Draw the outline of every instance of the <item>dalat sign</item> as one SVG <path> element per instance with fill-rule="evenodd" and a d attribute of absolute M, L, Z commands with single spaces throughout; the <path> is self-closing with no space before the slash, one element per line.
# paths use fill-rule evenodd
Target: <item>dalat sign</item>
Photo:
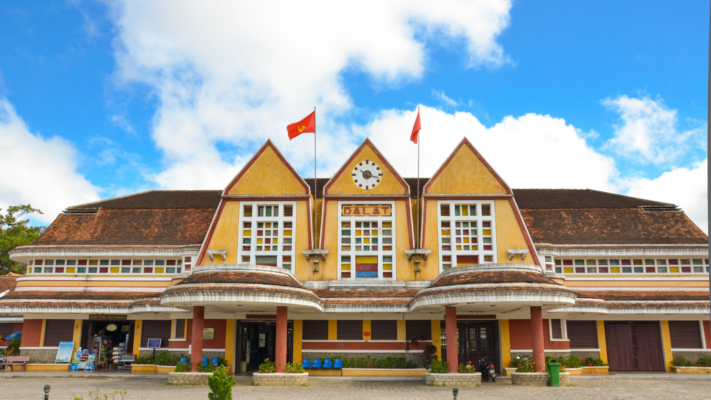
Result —
<path fill-rule="evenodd" d="M 392 215 L 392 207 L 389 205 L 342 205 L 342 216 L 365 216 L 370 217 L 375 216 L 379 217 Z"/>

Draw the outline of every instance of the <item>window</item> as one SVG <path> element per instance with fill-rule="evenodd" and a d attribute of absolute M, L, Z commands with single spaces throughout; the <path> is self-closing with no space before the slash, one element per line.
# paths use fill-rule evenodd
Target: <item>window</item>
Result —
<path fill-rule="evenodd" d="M 550 319 L 549 322 L 550 336 L 550 340 L 567 340 L 567 337 L 565 327 L 565 322 L 560 319 Z"/>
<path fill-rule="evenodd" d="M 242 203 L 241 208 L 242 213 L 238 252 L 238 259 L 245 263 L 271 266 L 293 270 L 295 230 L 295 219 L 294 215 L 295 203 L 291 202 L 280 203 L 276 202 L 257 202 L 253 203 Z"/>
<path fill-rule="evenodd" d="M 339 261 L 338 279 L 368 278 L 377 279 L 395 279 L 395 236 L 394 203 L 378 203 L 348 204 L 339 202 Z"/>
<path fill-rule="evenodd" d="M 671 273 L 676 274 L 680 273 L 685 274 L 708 273 L 708 259 L 592 259 L 580 260 L 562 259 L 555 259 L 554 263 L 556 272 L 563 272 L 566 274 L 664 274 Z"/>
<path fill-rule="evenodd" d="M 545 268 L 546 272 L 553 272 L 554 270 L 554 264 L 553 257 L 551 256 L 545 256 L 544 261 Z"/>
<path fill-rule="evenodd" d="M 439 212 L 438 219 L 439 229 L 440 259 L 441 271 L 456 266 L 482 263 L 497 262 L 495 243 L 495 229 L 494 202 L 463 201 L 465 202 L 439 202 L 438 207 Z"/>

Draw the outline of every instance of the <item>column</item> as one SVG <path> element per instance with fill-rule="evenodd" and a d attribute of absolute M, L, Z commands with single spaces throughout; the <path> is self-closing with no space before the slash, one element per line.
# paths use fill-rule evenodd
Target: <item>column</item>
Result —
<path fill-rule="evenodd" d="M 510 331 L 509 326 L 509 320 L 500 320 L 500 332 L 501 342 L 500 346 L 501 350 L 502 368 L 502 372 L 504 368 L 509 367 L 511 359 Z"/>
<path fill-rule="evenodd" d="M 597 320 L 597 326 L 598 348 L 600 349 L 600 353 L 599 357 L 604 363 L 608 363 L 608 359 L 606 341 L 605 322 L 601 320 Z"/>
<path fill-rule="evenodd" d="M 540 306 L 536 307 L 530 307 L 531 320 L 532 340 L 533 361 L 535 362 L 535 372 L 545 372 L 544 338 L 544 334 L 542 314 L 542 310 Z"/>
<path fill-rule="evenodd" d="M 457 328 L 457 320 L 456 307 L 445 307 L 446 335 L 447 344 L 446 347 L 447 357 L 449 373 L 458 373 L 458 351 Z"/>
<path fill-rule="evenodd" d="M 663 350 L 666 368 L 666 372 L 672 372 L 672 366 L 673 354 L 671 350 L 672 347 L 670 334 L 669 321 L 660 321 L 661 329 Z"/>
<path fill-rule="evenodd" d="M 286 365 L 287 359 L 287 307 L 277 307 L 276 324 L 276 348 L 275 361 L 276 373 L 283 373 Z"/>
<path fill-rule="evenodd" d="M 225 347 L 225 361 L 228 366 L 232 366 L 234 371 L 237 372 L 239 367 L 239 363 L 235 362 L 235 319 L 227 319 L 226 322 Z"/>
<path fill-rule="evenodd" d="M 198 372 L 199 366 L 201 364 L 203 356 L 203 338 L 204 316 L 205 311 L 204 306 L 195 306 L 193 309 L 192 332 L 191 345 L 191 372 Z"/>

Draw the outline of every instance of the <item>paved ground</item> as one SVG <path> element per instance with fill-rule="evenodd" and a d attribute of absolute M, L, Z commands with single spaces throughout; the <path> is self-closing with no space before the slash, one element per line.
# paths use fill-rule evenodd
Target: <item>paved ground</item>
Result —
<path fill-rule="evenodd" d="M 480 387 L 460 389 L 458 399 L 547 399 L 579 400 L 594 399 L 711 399 L 711 381 L 633 380 L 620 381 L 576 380 L 571 387 L 547 388 L 513 387 L 508 380 L 501 379 L 495 384 L 485 383 Z M 91 390 L 98 390 L 101 394 L 126 389 L 129 393 L 125 397 L 109 395 L 108 400 L 207 399 L 208 388 L 204 387 L 169 386 L 162 379 L 80 379 L 13 378 L 0 380 L 0 399 L 10 399 L 14 400 L 29 399 L 35 400 L 42 399 L 44 384 L 51 385 L 50 399 L 72 399 L 82 395 L 84 400 L 95 399 L 86 395 Z M 251 399 L 367 400 L 390 399 L 452 399 L 452 388 L 428 387 L 421 382 L 377 382 L 318 380 L 312 379 L 308 387 L 282 388 L 253 387 L 250 380 L 240 379 L 233 389 L 234 400 Z"/>

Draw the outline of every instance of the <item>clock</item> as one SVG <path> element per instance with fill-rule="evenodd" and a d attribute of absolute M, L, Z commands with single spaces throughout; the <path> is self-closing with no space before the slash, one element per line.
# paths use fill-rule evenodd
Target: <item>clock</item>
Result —
<path fill-rule="evenodd" d="M 380 183 L 383 175 L 381 168 L 374 162 L 369 160 L 361 161 L 353 168 L 352 175 L 354 182 L 359 188 L 367 190 L 374 188 Z"/>

